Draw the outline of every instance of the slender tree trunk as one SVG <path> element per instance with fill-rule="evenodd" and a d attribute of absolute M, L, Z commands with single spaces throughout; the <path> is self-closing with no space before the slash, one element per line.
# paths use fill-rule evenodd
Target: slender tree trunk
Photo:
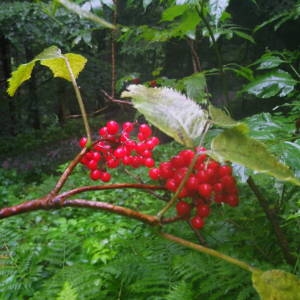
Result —
<path fill-rule="evenodd" d="M 6 91 L 7 85 L 7 79 L 10 77 L 12 70 L 10 59 L 10 45 L 8 40 L 2 35 L 0 37 L 0 53 L 2 65 L 3 73 L 3 78 L 5 89 Z M 16 108 L 14 100 L 6 93 L 5 94 L 5 98 L 7 99 L 8 103 L 8 113 L 10 122 L 9 126 L 9 130 L 11 135 L 16 135 Z"/>

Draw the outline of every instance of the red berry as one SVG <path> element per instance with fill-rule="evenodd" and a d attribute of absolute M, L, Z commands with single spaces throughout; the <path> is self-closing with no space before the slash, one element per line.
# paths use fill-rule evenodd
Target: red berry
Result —
<path fill-rule="evenodd" d="M 160 141 L 158 137 L 152 136 L 154 137 L 149 138 L 146 143 L 148 149 L 152 150 L 153 149 L 160 143 Z"/>
<path fill-rule="evenodd" d="M 175 192 L 177 190 L 178 186 L 177 182 L 174 180 L 176 179 L 170 178 L 166 181 L 165 186 L 165 188 L 172 192 Z"/>
<path fill-rule="evenodd" d="M 111 175 L 107 172 L 102 172 L 100 178 L 103 182 L 109 182 L 111 178 Z"/>
<path fill-rule="evenodd" d="M 229 195 L 225 197 L 224 202 L 233 207 L 237 206 L 239 204 L 239 200 L 237 196 L 235 195 Z"/>
<path fill-rule="evenodd" d="M 198 192 L 200 195 L 201 196 L 208 199 L 211 196 L 212 192 L 213 188 L 212 190 L 212 185 L 204 183 L 202 184 L 200 184 L 198 188 Z"/>
<path fill-rule="evenodd" d="M 94 169 L 96 170 L 92 170 L 90 173 L 90 178 L 93 180 L 97 180 L 101 178 L 102 172 L 98 169 Z"/>
<path fill-rule="evenodd" d="M 91 160 L 87 163 L 87 167 L 92 170 L 93 170 L 97 169 L 98 165 L 98 161 L 91 159 L 93 160 Z"/>
<path fill-rule="evenodd" d="M 160 177 L 160 172 L 159 168 L 152 168 L 151 170 L 150 168 L 148 175 L 149 173 L 149 177 L 153 180 L 158 180 Z"/>
<path fill-rule="evenodd" d="M 139 128 L 139 133 L 141 133 L 144 137 L 145 139 L 149 138 L 152 134 L 152 130 L 149 125 L 145 124 L 141 124 Z"/>
<path fill-rule="evenodd" d="M 197 215 L 193 217 L 190 221 L 191 224 L 194 229 L 201 229 L 205 224 L 204 220 L 199 216 Z"/>
<path fill-rule="evenodd" d="M 101 137 L 106 137 L 108 134 L 107 127 L 105 126 L 103 127 L 101 127 L 98 132 Z"/>
<path fill-rule="evenodd" d="M 173 173 L 172 168 L 172 166 L 170 162 L 162 162 L 159 167 L 160 172 L 160 176 L 164 179 L 168 179 L 168 178 L 172 177 Z"/>
<path fill-rule="evenodd" d="M 115 149 L 114 153 L 113 153 L 116 158 L 123 158 L 127 153 L 126 149 L 123 147 L 117 147 L 119 148 Z"/>
<path fill-rule="evenodd" d="M 79 141 L 79 144 L 81 148 L 84 148 L 86 146 L 87 142 L 87 138 L 86 137 L 82 137 Z"/>
<path fill-rule="evenodd" d="M 204 204 L 200 205 L 198 205 L 197 208 L 197 215 L 201 217 L 205 217 L 209 216 L 210 212 L 210 207 L 208 205 Z"/>
<path fill-rule="evenodd" d="M 196 191 L 198 188 L 199 183 L 198 180 L 195 175 L 191 175 L 187 181 L 186 186 L 188 190 L 192 191 Z"/>
<path fill-rule="evenodd" d="M 115 135 L 117 132 L 118 134 L 119 129 L 119 125 L 116 121 L 110 120 L 112 121 L 108 121 L 106 124 L 108 134 Z"/>
<path fill-rule="evenodd" d="M 144 161 L 144 166 L 149 167 L 147 168 L 152 168 L 155 164 L 155 162 L 153 158 L 149 157 L 150 158 L 145 158 Z"/>
<path fill-rule="evenodd" d="M 232 170 L 231 166 L 225 165 L 221 166 L 220 165 L 218 172 L 219 176 L 222 177 L 226 176 L 227 175 L 231 176 L 232 174 Z"/>
<path fill-rule="evenodd" d="M 178 216 L 182 216 L 189 215 L 191 210 L 191 205 L 188 203 L 184 201 L 180 201 L 176 204 L 176 208 L 177 214 Z"/>

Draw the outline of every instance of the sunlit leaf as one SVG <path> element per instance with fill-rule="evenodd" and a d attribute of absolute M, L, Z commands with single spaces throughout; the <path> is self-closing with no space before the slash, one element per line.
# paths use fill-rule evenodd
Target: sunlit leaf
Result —
<path fill-rule="evenodd" d="M 245 166 L 248 168 L 260 173 L 265 173 L 283 181 L 288 181 L 300 186 L 300 179 L 296 178 L 290 168 L 277 160 L 276 157 L 271 154 L 263 143 L 249 137 L 245 133 L 245 127 L 237 126 L 225 130 L 213 139 L 211 145 L 212 155 L 221 161 L 231 161 Z"/>
<path fill-rule="evenodd" d="M 262 271 L 256 271 L 252 273 L 252 279 L 253 285 L 259 294 L 262 300 L 270 300 L 274 299 L 283 300 L 299 300 L 299 292 L 300 282 L 299 278 L 292 274 L 281 270 L 269 270 L 264 272 Z"/>
<path fill-rule="evenodd" d="M 194 102 L 185 96 L 174 90 L 166 87 L 160 88 L 150 88 L 140 85 L 129 85 L 128 91 L 124 91 L 121 96 L 132 98 L 132 102 L 135 108 L 146 117 L 148 121 L 173 138 L 178 142 L 188 147 L 192 147 L 195 146 L 195 142 L 201 135 L 207 124 L 208 118 L 207 112 Z"/>
<path fill-rule="evenodd" d="M 12 75 L 8 80 L 9 86 L 7 90 L 7 93 L 12 97 L 21 84 L 30 79 L 33 68 L 35 64 L 34 62 L 30 62 L 30 63 L 20 65 L 13 73 L 12 71 Z"/>
<path fill-rule="evenodd" d="M 27 80 L 31 78 L 32 71 L 34 66 L 36 62 L 40 61 L 41 64 L 48 67 L 53 73 L 54 77 L 60 77 L 70 81 L 71 79 L 69 71 L 67 68 L 66 61 L 68 62 L 72 71 L 74 77 L 77 78 L 79 74 L 85 66 L 87 60 L 83 56 L 76 54 L 70 53 L 63 55 L 60 49 L 55 46 L 51 46 L 44 50 L 31 61 L 29 63 L 20 65 L 17 69 L 8 80 L 9 86 L 7 91 L 10 96 L 13 96 L 18 88 Z"/>
<path fill-rule="evenodd" d="M 50 68 L 53 73 L 54 77 L 58 77 L 66 79 L 66 80 L 71 81 L 71 79 L 69 71 L 65 62 L 64 58 L 52 58 L 54 59 L 49 59 L 41 60 L 41 64 Z M 68 60 L 72 70 L 72 72 L 75 78 L 77 78 L 80 72 L 81 72 L 84 67 L 87 60 L 83 56 L 76 54 L 71 53 L 63 55 L 68 59 Z"/>
<path fill-rule="evenodd" d="M 279 69 L 258 77 L 254 80 L 245 86 L 243 90 L 248 93 L 263 98 L 269 98 L 278 95 L 279 97 L 283 97 L 293 91 L 297 81 L 291 77 L 289 73 Z"/>
<path fill-rule="evenodd" d="M 175 5 L 168 8 L 163 12 L 162 17 L 162 21 L 172 21 L 176 18 L 182 15 L 190 7 L 187 5 Z"/>

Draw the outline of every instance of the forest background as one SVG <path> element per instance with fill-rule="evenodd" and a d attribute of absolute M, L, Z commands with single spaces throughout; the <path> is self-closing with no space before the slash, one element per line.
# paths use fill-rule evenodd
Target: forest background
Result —
<path fill-rule="evenodd" d="M 113 30 L 98 24 L 61 5 L 60 1 L 3 1 L 0 5 L 0 133 L 2 140 L 0 147 L 1 178 L 0 207 L 14 205 L 26 199 L 35 199 L 48 192 L 49 186 L 54 186 L 58 176 L 79 150 L 78 139 L 85 134 L 82 124 L 81 113 L 74 100 L 74 93 L 70 84 L 61 78 L 54 78 L 49 70 L 37 65 L 28 81 L 11 98 L 6 91 L 8 78 L 18 65 L 28 62 L 50 45 L 57 45 L 64 53 L 71 52 L 83 55 L 88 61 L 78 80 L 92 128 L 95 132 L 110 119 L 121 121 L 144 120 L 134 109 L 110 100 L 120 98 L 121 93 L 129 84 L 140 83 L 150 87 L 170 87 L 188 95 L 203 107 L 209 102 L 228 111 L 233 118 L 243 122 L 249 126 L 251 136 L 263 142 L 272 153 L 291 168 L 299 177 L 300 165 L 299 45 L 300 41 L 299 31 L 300 1 L 118 1 L 72 1 L 117 27 Z M 69 209 L 33 213 L 0 220 L 0 299 L 67 299 L 120 299 L 259 299 L 248 274 L 229 264 L 165 241 L 144 224 L 117 215 L 115 214 Z M 201 237 L 209 247 L 241 259 L 261 269 L 281 269 L 299 275 L 299 187 L 236 165 L 234 171 L 238 180 L 241 203 L 237 208 L 216 209 L 201 232 Z M 85 193 L 86 197 L 128 206 L 152 213 L 162 206 L 150 195 L 127 189 Z M 182 147 L 157 130 L 163 143 L 156 152 L 157 160 L 164 161 Z M 170 225 L 169 231 L 192 241 L 199 242 L 199 238 L 184 221 Z M 84 169 L 78 168 L 65 187 L 89 185 L 90 181 Z M 115 170 L 115 182 L 128 182 L 128 174 Z M 213 128 L 208 135 L 207 144 L 218 132 L 219 128 Z M 143 170 L 134 170 L 134 177 L 143 176 Z M 250 175 L 255 180 L 255 188 L 247 180 Z"/>

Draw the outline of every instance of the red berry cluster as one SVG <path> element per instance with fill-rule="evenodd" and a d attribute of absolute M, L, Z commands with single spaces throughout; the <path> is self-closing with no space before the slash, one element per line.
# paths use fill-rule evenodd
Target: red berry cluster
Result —
<path fill-rule="evenodd" d="M 143 166 L 150 168 L 154 166 L 155 162 L 152 156 L 152 151 L 160 142 L 158 138 L 152 135 L 152 130 L 150 126 L 146 124 L 137 125 L 137 123 L 127 122 L 121 125 L 117 122 L 112 120 L 106 123 L 106 125 L 100 128 L 98 133 L 99 133 L 100 138 L 82 158 L 80 162 L 90 170 L 90 178 L 93 180 L 102 180 L 103 182 L 107 182 L 111 179 L 111 175 L 106 170 L 118 167 L 120 165 L 130 166 L 136 168 Z M 82 148 L 86 146 L 87 138 L 84 137 L 80 139 L 79 144 Z M 137 133 L 136 139 L 131 139 L 131 135 L 135 129 Z"/>
<path fill-rule="evenodd" d="M 201 229 L 204 225 L 204 220 L 210 213 L 210 206 L 213 202 L 218 203 L 225 203 L 231 206 L 237 206 L 239 201 L 235 178 L 232 175 L 232 168 L 228 165 L 222 165 L 207 156 L 205 148 L 200 148 L 195 151 L 197 151 L 198 156 L 193 171 L 189 176 L 186 183 L 178 196 L 179 200 L 176 206 L 177 214 L 189 218 L 193 209 L 195 209 L 195 215 L 190 219 L 191 225 L 196 229 Z M 183 150 L 176 155 L 172 157 L 169 161 L 160 163 L 158 167 L 149 169 L 149 177 L 154 180 L 160 180 L 165 183 L 165 188 L 171 192 L 175 192 L 183 179 L 188 170 L 189 165 L 196 154 L 196 152 L 191 150 Z M 189 197 L 192 200 L 182 200 Z"/>

